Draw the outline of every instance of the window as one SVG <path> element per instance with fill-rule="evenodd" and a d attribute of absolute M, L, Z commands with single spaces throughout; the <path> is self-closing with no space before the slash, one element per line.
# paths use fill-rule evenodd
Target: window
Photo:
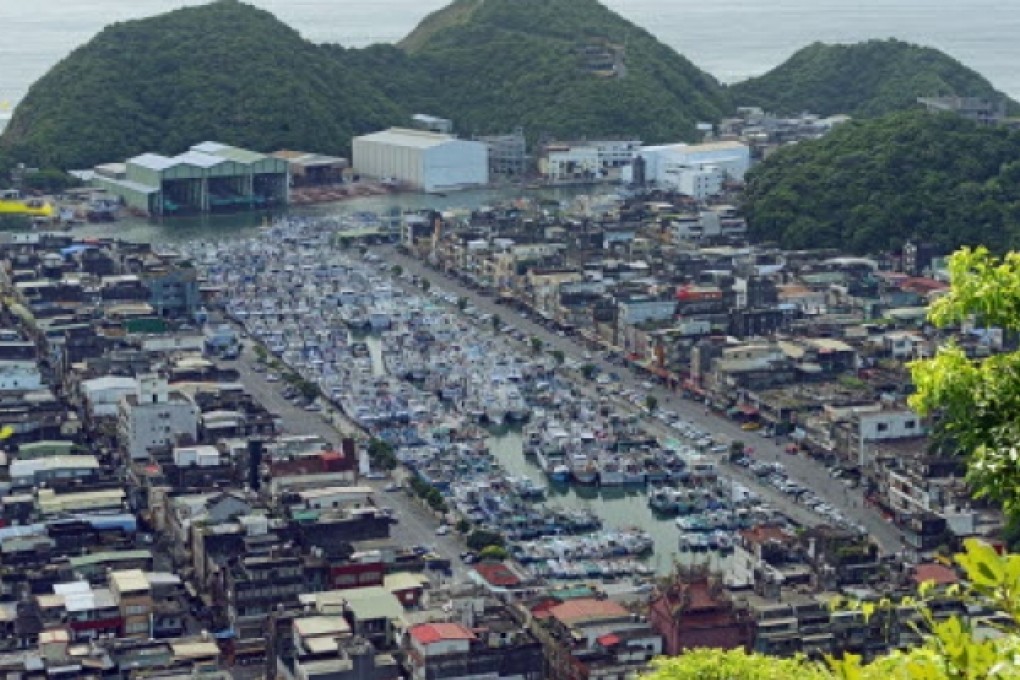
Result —
<path fill-rule="evenodd" d="M 916 422 L 913 420 L 909 420 L 904 423 L 905 428 L 910 429 L 912 429 L 916 427 Z"/>
<path fill-rule="evenodd" d="M 885 423 L 878 423 L 876 427 L 877 431 L 879 432 L 883 432 L 887 431 L 888 427 L 889 426 Z"/>

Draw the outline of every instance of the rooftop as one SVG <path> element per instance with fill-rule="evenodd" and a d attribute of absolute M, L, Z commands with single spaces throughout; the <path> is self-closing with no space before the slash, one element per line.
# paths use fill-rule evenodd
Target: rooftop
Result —
<path fill-rule="evenodd" d="M 355 142 L 360 141 L 365 141 L 422 149 L 428 149 L 456 140 L 454 136 L 420 130 L 401 128 L 391 128 L 389 129 L 355 138 Z"/>
<path fill-rule="evenodd" d="M 926 582 L 932 582 L 936 585 L 950 585 L 956 583 L 959 579 L 957 573 L 951 568 L 947 566 L 935 563 L 926 563 L 917 565 L 912 576 L 913 581 L 918 584 Z"/>
<path fill-rule="evenodd" d="M 570 601 L 550 607 L 549 614 L 563 624 L 569 626 L 629 616 L 628 610 L 618 603 L 610 600 L 584 599 Z"/>
<path fill-rule="evenodd" d="M 420 644 L 427 645 L 443 641 L 458 640 L 472 641 L 476 639 L 475 635 L 463 625 L 456 623 L 430 623 L 416 626 L 410 629 L 411 636 Z"/>
<path fill-rule="evenodd" d="M 144 572 L 138 569 L 118 571 L 110 572 L 110 583 L 120 593 L 145 592 L 150 590 L 150 583 Z"/>

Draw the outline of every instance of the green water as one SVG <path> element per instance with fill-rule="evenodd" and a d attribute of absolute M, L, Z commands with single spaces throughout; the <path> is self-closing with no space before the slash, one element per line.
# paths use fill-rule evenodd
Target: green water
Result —
<path fill-rule="evenodd" d="M 547 503 L 567 508 L 590 510 L 603 521 L 605 529 L 638 527 L 647 531 L 655 542 L 655 552 L 648 560 L 660 574 L 669 573 L 676 562 L 686 566 L 701 563 L 717 569 L 725 568 L 728 559 L 711 552 L 694 553 L 678 551 L 679 532 L 673 519 L 657 517 L 647 505 L 647 497 L 643 487 L 616 487 L 604 490 L 593 487 L 551 485 L 547 477 L 534 462 L 524 456 L 522 435 L 519 431 L 510 430 L 494 434 L 488 441 L 490 449 L 502 466 L 513 476 L 525 476 L 548 489 Z"/>
<path fill-rule="evenodd" d="M 381 215 L 399 214 L 404 211 L 430 209 L 443 211 L 454 210 L 470 210 L 500 202 L 522 197 L 568 201 L 580 195 L 606 192 L 612 189 L 594 189 L 590 187 L 563 188 L 532 190 L 512 188 L 469 190 L 442 196 L 414 193 L 407 193 L 360 197 L 345 201 L 277 210 L 167 218 L 160 220 L 132 217 L 126 217 L 114 223 L 88 224 L 73 228 L 73 234 L 80 236 L 105 237 L 134 242 L 176 242 L 194 239 L 225 239 L 252 236 L 262 227 L 283 215 L 302 217 L 324 217 L 363 212 L 375 213 Z"/>

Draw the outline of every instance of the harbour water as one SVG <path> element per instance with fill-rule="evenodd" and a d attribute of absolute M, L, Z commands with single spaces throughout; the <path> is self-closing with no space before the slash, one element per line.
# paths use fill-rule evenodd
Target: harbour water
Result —
<path fill-rule="evenodd" d="M 680 533 L 673 518 L 659 517 L 647 506 L 648 497 L 644 487 L 617 487 L 610 489 L 572 485 L 550 485 L 548 479 L 538 466 L 524 457 L 521 431 L 511 429 L 495 433 L 488 441 L 489 449 L 502 466 L 513 476 L 525 476 L 540 486 L 548 487 L 547 502 L 567 509 L 591 511 L 601 519 L 607 528 L 621 528 L 635 526 L 646 530 L 655 542 L 654 554 L 648 559 L 658 574 L 668 574 L 676 563 L 683 565 L 706 564 L 716 570 L 724 570 L 730 558 L 712 551 L 700 552 L 678 551 Z"/>
<path fill-rule="evenodd" d="M 1020 70 L 1014 68 L 1017 35 L 1020 31 L 1020 3 L 997 0 L 788 0 L 719 0 L 709 3 L 693 0 L 603 0 L 604 4 L 650 32 L 722 81 L 729 82 L 760 74 L 787 58 L 792 52 L 815 41 L 848 42 L 893 37 L 942 49 L 983 74 L 998 88 L 1020 100 Z M 28 4 L 11 0 L 0 1 L 0 24 L 5 30 L 0 45 L 0 103 L 22 98 L 34 80 L 109 23 L 157 14 L 180 6 L 199 4 L 208 0 L 40 0 Z M 311 40 L 359 47 L 374 43 L 399 41 L 427 14 L 446 5 L 449 0 L 374 0 L 370 2 L 338 2 L 334 0 L 249 0 L 254 4 L 270 11 Z"/>
<path fill-rule="evenodd" d="M 74 234 L 82 236 L 115 238 L 135 242 L 178 242 L 200 239 L 214 240 L 226 238 L 241 238 L 253 235 L 281 214 L 256 211 L 230 214 L 206 215 L 168 218 L 161 221 L 129 216 L 112 223 L 85 224 L 74 228 Z M 560 201 L 568 201 L 579 195 L 591 193 L 592 187 L 577 187 L 536 190 L 498 189 L 469 190 L 441 196 L 418 193 L 404 193 L 361 197 L 341 202 L 288 208 L 287 214 L 298 216 L 317 217 L 366 212 L 384 217 L 408 211 L 427 209 L 440 210 L 471 210 L 484 205 L 511 200 L 520 195 Z"/>

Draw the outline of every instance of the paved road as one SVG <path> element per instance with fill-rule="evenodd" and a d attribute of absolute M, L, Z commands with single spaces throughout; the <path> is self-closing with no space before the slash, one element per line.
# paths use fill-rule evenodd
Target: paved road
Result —
<path fill-rule="evenodd" d="M 246 341 L 244 350 L 238 360 L 229 364 L 238 370 L 241 381 L 250 394 L 271 412 L 281 417 L 286 431 L 291 434 L 315 434 L 337 447 L 344 436 L 363 436 L 363 432 L 340 413 L 309 412 L 292 404 L 282 396 L 283 382 L 268 382 L 265 374 L 253 370 L 257 360 L 250 341 Z M 451 560 L 454 580 L 464 580 L 466 569 L 458 555 L 465 549 L 460 537 L 453 534 L 442 536 L 435 535 L 440 522 L 420 502 L 403 491 L 384 491 L 390 480 L 361 480 L 376 489 L 376 501 L 380 506 L 391 508 L 398 521 L 391 529 L 391 537 L 396 544 L 405 547 L 427 545 L 442 557 Z M 331 422 L 326 421 L 332 416 Z"/>
<path fill-rule="evenodd" d="M 901 533 L 877 511 L 866 506 L 860 490 L 850 489 L 840 480 L 832 478 L 827 469 L 811 458 L 785 454 L 776 442 L 740 429 L 738 424 L 705 412 L 704 408 L 662 387 L 646 390 L 640 385 L 647 379 L 608 363 L 597 356 L 592 362 L 603 370 L 619 373 L 622 387 L 633 390 L 643 390 L 656 396 L 660 409 L 675 411 L 697 428 L 733 440 L 739 440 L 754 448 L 753 457 L 758 460 L 782 462 L 792 480 L 812 490 L 846 517 L 863 526 L 885 552 L 890 553 L 902 550 Z M 407 272 L 428 279 L 435 287 L 469 299 L 473 306 L 485 313 L 499 315 L 504 321 L 531 336 L 540 338 L 546 351 L 561 350 L 566 357 L 585 362 L 584 355 L 588 350 L 572 339 L 546 329 L 508 307 L 496 304 L 492 298 L 483 296 L 416 259 L 402 254 L 392 247 L 378 248 L 378 253 Z M 778 509 L 798 521 L 810 524 L 822 523 L 823 519 L 770 485 L 760 483 L 742 468 L 728 465 L 727 474 L 756 491 Z M 676 437 L 676 433 L 656 421 L 645 419 L 654 434 Z"/>

